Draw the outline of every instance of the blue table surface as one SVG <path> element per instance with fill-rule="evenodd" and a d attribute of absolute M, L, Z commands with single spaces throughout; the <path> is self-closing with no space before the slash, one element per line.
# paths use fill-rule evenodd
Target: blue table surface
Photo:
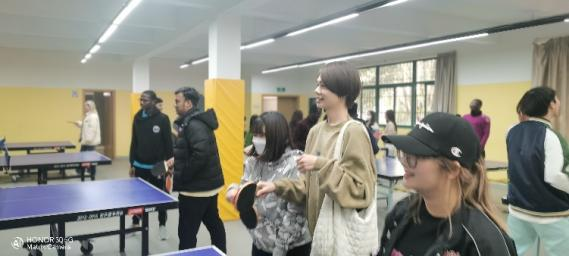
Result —
<path fill-rule="evenodd" d="M 78 213 L 102 210 L 116 209 L 176 202 L 177 200 L 169 195 L 140 179 L 131 179 L 111 180 L 65 184 L 22 187 L 0 189 L 0 221 L 74 213 Z"/>
<path fill-rule="evenodd" d="M 185 250 L 154 255 L 155 256 L 225 256 L 225 254 L 215 247 L 213 246 L 206 246 L 208 247 L 204 247 L 198 248 Z"/>
<path fill-rule="evenodd" d="M 41 165 L 64 164 L 72 163 L 95 162 L 100 162 L 111 161 L 109 158 L 97 152 L 93 151 L 84 151 L 86 152 L 68 153 L 54 153 L 40 154 L 22 155 L 12 156 L 10 162 L 12 167 L 20 166 L 33 165 Z M 5 166 L 5 160 L 3 156 L 0 159 L 0 166 Z"/>

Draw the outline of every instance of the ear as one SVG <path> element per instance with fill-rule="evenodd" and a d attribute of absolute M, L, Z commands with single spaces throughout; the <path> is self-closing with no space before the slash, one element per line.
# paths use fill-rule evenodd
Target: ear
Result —
<path fill-rule="evenodd" d="M 448 173 L 448 179 L 451 180 L 457 179 L 461 172 L 462 168 L 459 162 L 457 161 L 453 161 L 451 168 Z"/>

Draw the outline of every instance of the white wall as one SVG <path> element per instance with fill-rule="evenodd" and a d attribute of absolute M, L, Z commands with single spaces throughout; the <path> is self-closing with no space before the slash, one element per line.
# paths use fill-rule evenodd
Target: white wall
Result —
<path fill-rule="evenodd" d="M 532 47 L 530 43 L 517 45 L 505 45 L 501 44 L 460 51 L 457 52 L 457 81 L 458 85 L 472 85 L 494 83 L 529 81 L 531 80 L 532 64 Z"/>
<path fill-rule="evenodd" d="M 317 72 L 318 72 L 318 68 L 307 68 L 303 69 L 299 69 L 267 74 L 257 74 L 252 76 L 251 83 L 251 91 L 254 93 L 258 93 L 277 94 L 277 87 L 282 87 L 286 88 L 286 94 L 299 94 L 312 95 L 315 88 Z"/>
<path fill-rule="evenodd" d="M 150 87 L 154 90 L 165 90 L 174 91 L 181 87 L 188 86 L 193 87 L 197 90 L 203 93 L 204 82 L 208 77 L 208 67 L 207 63 L 189 67 L 185 69 L 178 69 L 182 62 L 178 60 L 170 59 L 152 59 L 150 63 Z"/>
<path fill-rule="evenodd" d="M 45 51 L 9 48 L 0 48 L 0 86 L 45 87 L 84 88 L 88 88 L 95 89 L 100 88 L 111 89 L 130 89 L 132 81 L 132 60 L 121 56 L 109 56 L 95 55 L 90 61 L 85 64 L 80 63 L 82 56 L 78 53 L 73 53 L 53 51 Z"/>

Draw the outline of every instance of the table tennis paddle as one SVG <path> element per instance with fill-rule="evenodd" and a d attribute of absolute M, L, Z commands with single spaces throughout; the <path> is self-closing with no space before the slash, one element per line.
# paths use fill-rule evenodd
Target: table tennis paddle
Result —
<path fill-rule="evenodd" d="M 243 223 L 248 229 L 252 229 L 256 227 L 258 219 L 257 213 L 253 206 L 254 204 L 257 185 L 256 183 L 251 182 L 243 185 L 237 192 L 233 200 L 233 203 L 239 212 L 240 218 Z"/>

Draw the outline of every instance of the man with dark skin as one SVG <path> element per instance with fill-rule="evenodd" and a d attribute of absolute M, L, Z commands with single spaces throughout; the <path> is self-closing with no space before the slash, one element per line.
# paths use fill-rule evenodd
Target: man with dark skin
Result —
<path fill-rule="evenodd" d="M 151 171 L 154 165 L 167 160 L 173 157 L 173 144 L 171 136 L 171 126 L 168 116 L 160 112 L 156 106 L 157 97 L 154 91 L 149 90 L 142 93 L 140 99 L 141 110 L 135 116 L 133 121 L 131 147 L 130 148 L 130 162 L 131 168 L 129 173 L 131 177 L 138 177 L 143 179 L 158 188 L 164 190 L 164 181 L 163 177 L 156 177 L 152 175 Z M 167 239 L 167 232 L 165 227 L 167 215 L 165 210 L 161 210 L 158 215 L 159 223 L 159 235 L 162 241 Z M 133 226 L 138 226 L 140 220 L 139 216 L 133 216 Z"/>

